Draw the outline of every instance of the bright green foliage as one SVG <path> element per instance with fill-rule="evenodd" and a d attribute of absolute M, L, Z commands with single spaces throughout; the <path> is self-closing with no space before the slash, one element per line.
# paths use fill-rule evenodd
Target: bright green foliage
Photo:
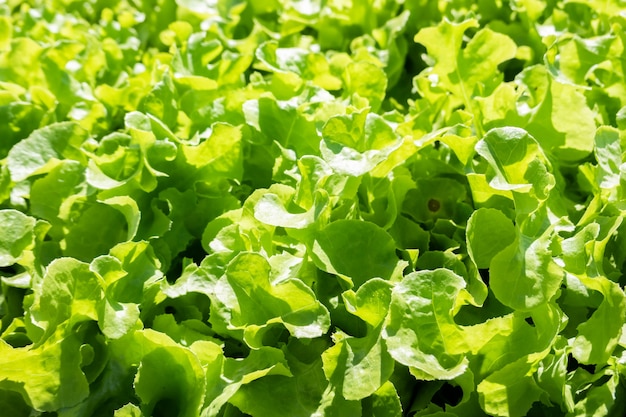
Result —
<path fill-rule="evenodd" d="M 623 416 L 626 412 L 626 9 L 624 1 L 302 0 L 200 1 L 196 0 L 0 0 L 0 416 L 184 417 Z"/>
<path fill-rule="evenodd" d="M 0 211 L 0 219 L 2 226 L 2 235 L 0 242 L 0 266 L 6 267 L 14 264 L 19 261 L 22 257 L 25 250 L 32 248 L 34 241 L 34 231 L 36 220 L 16 210 L 8 209 Z"/>
<path fill-rule="evenodd" d="M 395 245 L 393 239 L 381 228 L 371 223 L 354 220 L 339 220 L 331 223 L 317 233 L 313 245 L 312 253 L 316 263 L 321 270 L 342 276 L 354 286 L 358 287 L 371 278 L 379 277 L 387 280 L 391 279 L 398 268 L 403 266 L 395 255 Z"/>
<path fill-rule="evenodd" d="M 462 356 L 449 353 L 448 345 L 454 345 L 462 335 L 453 318 L 452 311 L 460 290 L 465 286 L 464 280 L 453 272 L 446 269 L 436 269 L 432 271 L 421 271 L 411 273 L 395 286 L 392 295 L 389 314 L 384 330 L 384 337 L 390 354 L 399 363 L 409 367 L 411 373 L 420 379 L 452 379 L 462 374 L 468 365 Z"/>
<path fill-rule="evenodd" d="M 478 268 L 489 268 L 491 262 L 494 257 L 505 248 L 512 244 L 516 237 L 516 232 L 512 221 L 504 215 L 501 211 L 491 208 L 480 208 L 473 213 L 467 222 L 467 247 L 468 253 Z"/>

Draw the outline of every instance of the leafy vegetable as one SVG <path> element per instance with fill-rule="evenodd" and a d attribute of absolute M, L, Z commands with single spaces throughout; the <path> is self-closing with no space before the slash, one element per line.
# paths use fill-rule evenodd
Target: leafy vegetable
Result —
<path fill-rule="evenodd" d="M 5 414 L 18 417 L 254 416 L 620 416 L 626 414 L 626 204 L 626 144 L 625 16 L 622 1 L 385 1 L 254 0 L 248 1 L 134 0 L 100 1 L 0 0 L 0 405 Z"/>

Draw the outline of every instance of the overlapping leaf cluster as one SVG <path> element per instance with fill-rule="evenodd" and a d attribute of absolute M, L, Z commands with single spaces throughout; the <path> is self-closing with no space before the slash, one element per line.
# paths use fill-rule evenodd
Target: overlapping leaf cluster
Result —
<path fill-rule="evenodd" d="M 403 416 L 619 416 L 626 411 L 626 295 L 626 164 L 626 10 L 621 1 L 557 1 L 289 0 L 213 1 L 175 0 L 3 0 L 0 11 L 0 407 L 10 416 Z"/>

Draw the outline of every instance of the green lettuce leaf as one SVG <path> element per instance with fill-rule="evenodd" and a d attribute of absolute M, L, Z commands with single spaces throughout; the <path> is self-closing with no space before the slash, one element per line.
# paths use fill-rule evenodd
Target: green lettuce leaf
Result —
<path fill-rule="evenodd" d="M 316 298 L 313 292 L 301 280 L 293 278 L 278 282 L 271 282 L 270 277 L 271 268 L 267 260 L 258 254 L 244 252 L 235 257 L 230 263 L 223 276 L 215 284 L 214 291 L 220 297 L 212 296 L 213 303 L 212 310 L 216 315 L 215 320 L 223 320 L 225 328 L 240 334 L 249 346 L 257 348 L 269 343 L 277 336 L 275 330 L 277 325 L 283 326 L 296 338 L 312 338 L 320 336 L 327 331 L 330 324 L 329 312 Z"/>
<path fill-rule="evenodd" d="M 339 275 L 353 286 L 358 287 L 368 280 L 377 277 L 387 280 L 395 278 L 403 265 L 395 255 L 395 242 L 384 230 L 372 223 L 346 219 L 333 222 L 318 232 L 312 250 L 313 258 L 317 266 L 323 270 Z"/>
<path fill-rule="evenodd" d="M 457 343 L 459 338 L 463 337 L 461 330 L 454 321 L 453 314 L 455 303 L 459 293 L 465 286 L 465 281 L 451 271 L 444 269 L 437 269 L 433 271 L 419 271 L 407 275 L 393 288 L 390 308 L 383 331 L 383 335 L 390 355 L 398 362 L 409 367 L 412 374 L 421 379 L 452 379 L 464 373 L 468 365 L 467 358 L 462 355 L 449 353 L 449 347 Z"/>
<path fill-rule="evenodd" d="M 0 238 L 0 266 L 4 267 L 12 265 L 19 261 L 25 250 L 33 248 L 35 236 L 34 232 L 36 220 L 16 210 L 6 209 L 8 210 L 0 210 L 0 222 L 3 226 L 3 232 Z"/>
<path fill-rule="evenodd" d="M 2 368 L 0 372 L 0 387 L 5 390 L 16 392 L 20 394 L 28 406 L 37 411 L 53 411 L 68 407 L 74 406 L 89 395 L 89 387 L 87 379 L 81 369 L 81 364 L 83 357 L 80 352 L 81 342 L 80 338 L 65 329 L 60 329 L 36 347 L 13 348 L 1 339 L 0 344 Z M 67 331 L 67 337 L 63 336 Z"/>
<path fill-rule="evenodd" d="M 80 150 L 80 146 L 87 138 L 87 132 L 75 123 L 69 122 L 63 122 L 44 127 L 35 131 L 26 139 L 21 141 L 10 150 L 7 159 L 9 171 L 13 180 L 17 182 L 25 179 L 32 175 L 47 172 L 63 159 L 70 159 L 84 163 L 85 157 Z"/>
<path fill-rule="evenodd" d="M 333 336 L 335 344 L 322 354 L 325 375 L 338 392 L 347 400 L 360 400 L 371 396 L 382 387 L 392 374 L 394 361 L 387 351 L 382 339 L 381 331 L 391 298 L 391 289 L 389 283 L 380 279 L 372 279 L 358 289 L 356 293 L 349 290 L 342 295 L 347 302 L 347 310 L 365 321 L 368 325 L 367 334 L 361 338 L 355 338 L 341 332 L 336 332 Z"/>

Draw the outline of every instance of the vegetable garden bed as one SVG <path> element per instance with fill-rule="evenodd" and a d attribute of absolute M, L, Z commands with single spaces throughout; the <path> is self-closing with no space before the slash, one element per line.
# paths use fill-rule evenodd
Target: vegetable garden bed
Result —
<path fill-rule="evenodd" d="M 622 1 L 453 0 L 175 0 L 0 0 L 0 414 L 13 417 L 157 416 L 352 417 L 440 416 L 623 416 L 626 412 L 626 337 L 623 332 L 626 309 L 626 163 L 626 3 Z"/>

